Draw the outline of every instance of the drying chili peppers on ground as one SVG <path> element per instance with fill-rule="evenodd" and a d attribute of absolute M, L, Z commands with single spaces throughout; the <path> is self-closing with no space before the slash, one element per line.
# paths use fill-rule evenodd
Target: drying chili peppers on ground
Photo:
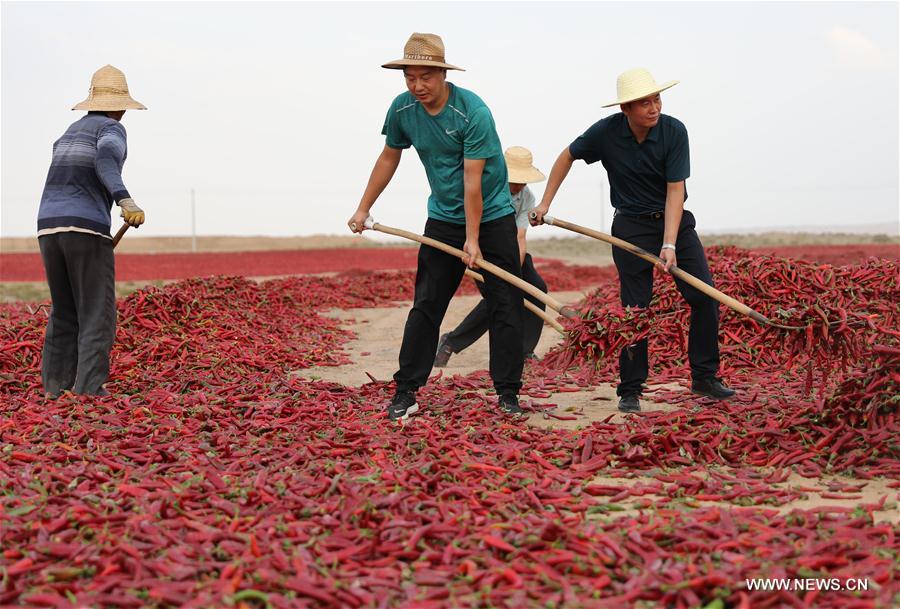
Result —
<path fill-rule="evenodd" d="M 486 372 L 434 378 L 419 392 L 424 413 L 402 425 L 388 422 L 382 410 L 394 387 L 378 380 L 356 387 L 299 378 L 296 369 L 351 363 L 343 348 L 353 334 L 327 313 L 331 308 L 388 307 L 412 297 L 413 272 L 353 271 L 330 277 L 296 276 L 257 283 L 240 277 L 211 277 L 140 290 L 118 301 L 119 322 L 107 398 L 41 395 L 40 352 L 46 319 L 31 303 L 0 304 L 0 605 L 36 607 L 418 607 L 668 607 L 679 608 L 834 607 L 894 607 L 900 603 L 900 530 L 894 515 L 900 489 L 898 263 L 886 258 L 838 267 L 732 249 L 711 249 L 708 256 L 718 288 L 793 330 L 767 328 L 723 309 L 721 329 L 723 374 L 740 392 L 731 402 L 711 402 L 687 392 L 686 311 L 669 277 L 660 277 L 650 312 L 621 310 L 614 269 L 543 265 L 540 270 L 552 291 L 595 286 L 559 346 L 528 368 L 522 403 L 540 413 L 546 406 L 529 401 L 615 382 L 617 350 L 640 335 L 649 337 L 652 371 L 646 397 L 675 407 L 594 422 L 577 429 L 543 428 L 509 420 L 496 413 Z M 874 501 L 803 508 L 791 507 L 808 493 L 853 500 L 870 480 L 891 489 Z M 748 581 L 774 578 L 831 583 L 834 589 L 752 589 Z M 865 590 L 837 585 L 865 580 Z M 475 293 L 467 280 L 460 293 Z"/>

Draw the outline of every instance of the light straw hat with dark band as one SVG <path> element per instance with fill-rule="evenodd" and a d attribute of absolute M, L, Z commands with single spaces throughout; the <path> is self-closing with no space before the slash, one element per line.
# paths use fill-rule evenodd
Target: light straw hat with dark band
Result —
<path fill-rule="evenodd" d="M 103 111 L 116 111 L 132 109 L 144 110 L 148 109 L 130 96 L 124 72 L 110 65 L 106 65 L 95 72 L 92 78 L 88 98 L 74 106 L 72 110 Z"/>
<path fill-rule="evenodd" d="M 392 69 L 402 69 L 408 66 L 433 66 L 450 70 L 466 71 L 456 66 L 446 63 L 444 45 L 441 37 L 435 34 L 415 32 L 411 35 L 404 48 L 404 58 L 383 64 L 382 67 Z"/>
<path fill-rule="evenodd" d="M 626 103 L 644 98 L 653 95 L 678 84 L 678 80 L 670 81 L 662 85 L 658 85 L 648 70 L 641 68 L 635 68 L 620 74 L 617 80 L 617 100 L 604 105 L 601 107 L 609 107 Z"/>
<path fill-rule="evenodd" d="M 504 154 L 509 176 L 508 181 L 514 184 L 525 184 L 543 181 L 546 177 L 540 171 L 533 166 L 533 157 L 531 152 L 526 148 L 519 146 L 512 146 L 505 151 Z"/>

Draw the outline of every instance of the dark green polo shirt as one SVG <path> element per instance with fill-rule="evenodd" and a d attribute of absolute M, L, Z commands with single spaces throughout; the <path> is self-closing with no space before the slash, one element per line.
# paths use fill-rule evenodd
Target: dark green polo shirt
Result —
<path fill-rule="evenodd" d="M 449 83 L 450 93 L 447 103 L 437 116 L 429 115 L 414 96 L 407 92 L 400 94 L 393 102 L 387 114 L 382 132 L 386 137 L 386 145 L 395 149 L 415 148 L 424 167 L 431 191 L 428 201 L 428 217 L 457 224 L 466 224 L 464 202 L 464 159 L 485 159 L 485 165 L 482 177 L 483 214 L 480 222 L 484 223 L 514 213 L 509 191 L 507 169 L 493 117 L 487 106 L 475 93 Z"/>
<path fill-rule="evenodd" d="M 626 116 L 620 112 L 595 123 L 569 146 L 569 152 L 576 159 L 583 159 L 588 165 L 601 160 L 609 178 L 612 204 L 617 210 L 627 214 L 641 214 L 665 210 L 667 183 L 685 181 L 690 176 L 689 148 L 687 130 L 681 121 L 662 113 L 656 126 L 650 129 L 646 139 L 639 145 L 629 128 Z"/>

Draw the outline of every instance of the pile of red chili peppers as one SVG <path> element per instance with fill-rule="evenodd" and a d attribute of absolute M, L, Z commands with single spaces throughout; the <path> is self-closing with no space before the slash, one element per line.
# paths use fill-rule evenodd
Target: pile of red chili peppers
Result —
<path fill-rule="evenodd" d="M 382 412 L 392 385 L 375 381 L 356 388 L 302 379 L 290 373 L 301 367 L 350 363 L 341 347 L 351 335 L 323 312 L 333 307 L 387 306 L 412 296 L 412 273 L 357 272 L 331 277 L 293 277 L 259 284 L 238 278 L 197 279 L 140 291 L 121 300 L 109 398 L 43 398 L 38 366 L 46 317 L 23 304 L 0 305 L 0 605 L 59 607 L 676 607 L 892 607 L 900 600 L 898 526 L 872 518 L 897 500 L 897 492 L 871 504 L 780 510 L 806 491 L 783 485 L 792 472 L 815 478 L 842 471 L 859 479 L 900 478 L 897 414 L 900 364 L 896 318 L 897 264 L 886 259 L 848 267 L 819 266 L 732 250 L 714 250 L 709 255 L 719 289 L 790 325 L 805 325 L 816 317 L 848 322 L 840 327 L 813 326 L 812 344 L 761 328 L 731 312 L 722 312 L 723 373 L 741 394 L 731 403 L 709 403 L 670 383 L 686 384 L 685 311 L 670 282 L 659 281 L 655 310 L 636 331 L 633 320 L 608 316 L 618 298 L 614 270 L 541 269 L 553 291 L 602 281 L 564 347 L 530 368 L 523 399 L 614 382 L 616 348 L 646 332 L 655 366 L 646 397 L 680 405 L 676 410 L 598 422 L 578 430 L 540 429 L 499 417 L 485 372 L 432 380 L 419 394 L 425 413 L 403 425 L 388 422 Z M 865 579 L 866 591 L 750 591 L 746 579 Z M 812 480 L 833 496 L 855 498 L 860 485 Z M 806 390 L 810 365 L 817 381 L 814 393 Z"/>
<path fill-rule="evenodd" d="M 813 378 L 818 376 L 820 390 L 824 390 L 834 369 L 844 371 L 869 357 L 873 343 L 899 343 L 897 303 L 900 299 L 900 265 L 894 260 L 871 258 L 862 265 L 838 267 L 739 251 L 734 248 L 710 248 L 709 263 L 717 288 L 788 329 L 762 324 L 726 309 L 720 328 L 724 365 L 756 374 L 760 368 L 781 368 L 787 377 L 795 377 L 799 365 L 808 392 L 812 390 Z M 618 286 L 608 281 L 583 302 L 581 318 L 569 323 L 567 342 L 545 359 L 548 364 L 560 368 L 593 366 L 605 375 L 615 372 L 621 347 L 646 337 L 653 346 L 665 347 L 666 358 L 659 358 L 656 371 L 664 373 L 684 367 L 690 314 L 673 281 L 659 277 L 650 310 L 624 309 L 618 304 Z"/>

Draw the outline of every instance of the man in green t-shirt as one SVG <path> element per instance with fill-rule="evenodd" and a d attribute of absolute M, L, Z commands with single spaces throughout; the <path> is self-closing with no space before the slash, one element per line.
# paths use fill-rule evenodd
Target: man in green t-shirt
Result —
<path fill-rule="evenodd" d="M 362 232 L 370 210 L 393 176 L 404 148 L 415 147 L 425 169 L 430 188 L 425 235 L 463 250 L 468 255 L 465 261 L 426 245 L 419 248 L 414 304 L 407 319 L 399 357 L 399 370 L 395 374 L 396 392 L 387 410 L 391 420 L 402 419 L 418 411 L 415 392 L 424 385 L 431 371 L 445 311 L 468 266 L 475 269 L 475 259 L 482 258 L 521 278 L 516 225 L 503 153 L 490 110 L 477 95 L 446 81 L 447 70 L 462 70 L 445 62 L 443 41 L 435 34 L 414 33 L 406 44 L 403 58 L 383 65 L 390 69 L 402 69 L 408 90 L 395 98 L 388 111 L 382 132 L 386 137 L 386 145 L 377 159 L 359 206 L 347 224 L 356 232 Z M 490 371 L 503 413 L 521 415 L 518 399 L 523 365 L 522 340 L 523 293 L 491 274 L 485 273 L 484 295 L 490 311 Z"/>

